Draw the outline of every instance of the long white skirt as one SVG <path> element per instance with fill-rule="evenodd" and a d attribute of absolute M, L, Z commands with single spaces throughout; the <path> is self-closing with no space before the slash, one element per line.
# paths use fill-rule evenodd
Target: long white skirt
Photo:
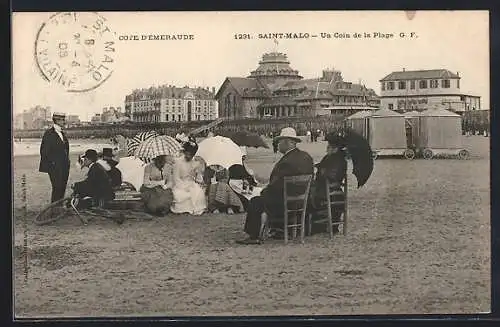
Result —
<path fill-rule="evenodd" d="M 204 213 L 207 207 L 207 200 L 205 194 L 205 190 L 198 184 L 193 181 L 183 181 L 177 184 L 172 188 L 174 198 L 171 210 L 174 213 L 185 213 L 195 215 L 200 215 Z"/>

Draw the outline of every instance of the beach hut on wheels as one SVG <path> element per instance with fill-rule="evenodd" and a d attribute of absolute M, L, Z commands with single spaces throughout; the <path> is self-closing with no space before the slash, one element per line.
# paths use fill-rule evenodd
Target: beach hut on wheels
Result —
<path fill-rule="evenodd" d="M 469 156 L 469 151 L 463 148 L 462 135 L 461 116 L 445 109 L 429 109 L 421 113 L 419 118 L 420 122 L 420 126 L 419 147 L 425 159 L 431 159 L 435 156 L 444 155 L 450 155 L 457 156 L 461 159 L 467 159 Z"/>
<path fill-rule="evenodd" d="M 372 116 L 372 112 L 367 110 L 363 110 L 355 113 L 352 115 L 347 117 L 347 127 L 358 133 L 367 139 L 369 138 L 369 122 L 368 117 Z"/>
<path fill-rule="evenodd" d="M 405 123 L 405 118 L 403 115 L 391 110 L 383 108 L 376 111 L 369 117 L 369 141 L 375 158 L 379 156 L 403 156 L 409 159 L 413 159 L 415 156 L 415 150 L 408 148 L 407 143 Z"/>

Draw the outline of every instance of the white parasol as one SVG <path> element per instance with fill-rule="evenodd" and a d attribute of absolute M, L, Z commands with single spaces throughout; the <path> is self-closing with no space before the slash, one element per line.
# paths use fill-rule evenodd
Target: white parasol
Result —
<path fill-rule="evenodd" d="M 233 165 L 238 164 L 242 165 L 242 156 L 243 154 L 239 146 L 230 139 L 225 137 L 219 136 L 215 136 L 204 140 L 199 143 L 199 147 L 196 155 L 199 156 L 205 160 L 207 166 L 215 165 L 219 165 L 227 169 Z"/>

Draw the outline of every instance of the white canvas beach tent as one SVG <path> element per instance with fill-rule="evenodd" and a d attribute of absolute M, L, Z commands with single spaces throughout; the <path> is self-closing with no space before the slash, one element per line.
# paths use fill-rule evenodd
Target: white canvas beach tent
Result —
<path fill-rule="evenodd" d="M 462 127 L 461 116 L 445 109 L 440 108 L 438 109 L 429 109 L 421 113 L 419 117 L 420 123 L 419 127 L 420 131 L 420 145 L 422 148 L 443 149 L 459 149 L 463 148 L 462 135 Z"/>

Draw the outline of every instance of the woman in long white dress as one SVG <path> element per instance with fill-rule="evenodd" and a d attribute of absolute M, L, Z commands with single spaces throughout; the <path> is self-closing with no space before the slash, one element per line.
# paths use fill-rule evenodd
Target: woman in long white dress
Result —
<path fill-rule="evenodd" d="M 194 141 L 188 141 L 183 144 L 183 155 L 175 160 L 173 172 L 173 188 L 172 188 L 174 200 L 171 209 L 172 213 L 186 213 L 194 215 L 201 215 L 207 210 L 207 201 L 205 192 L 203 176 L 205 168 L 204 162 L 201 158 L 195 157 L 198 147 Z"/>

